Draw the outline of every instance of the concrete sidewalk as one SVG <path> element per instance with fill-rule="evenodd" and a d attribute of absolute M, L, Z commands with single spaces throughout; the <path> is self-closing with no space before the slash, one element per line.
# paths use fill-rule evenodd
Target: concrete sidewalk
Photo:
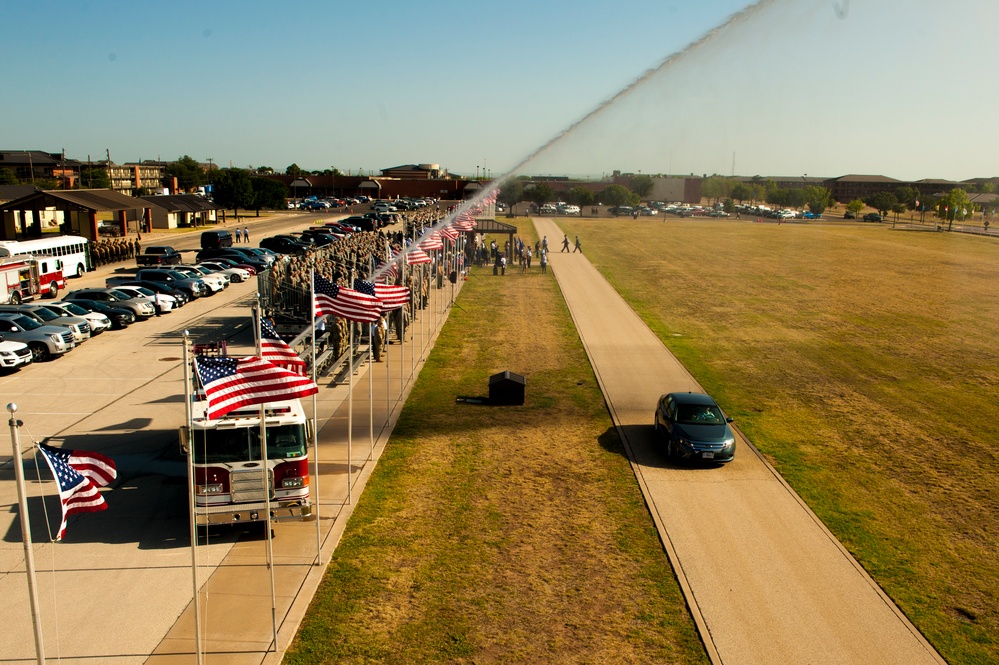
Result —
<path fill-rule="evenodd" d="M 657 399 L 664 392 L 702 389 L 583 254 L 566 254 L 550 252 L 550 262 L 631 462 L 712 663 L 837 663 L 913 665 L 944 662 L 911 623 L 748 441 L 739 437 L 736 460 L 720 468 L 701 468 L 669 462 L 654 439 L 652 425 Z M 534 219 L 538 235 L 556 239 L 562 232 L 551 219 Z"/>
<path fill-rule="evenodd" d="M 418 311 L 402 345 L 393 337 L 382 362 L 361 364 L 353 376 L 353 385 L 331 385 L 332 377 L 320 381 L 318 455 L 320 472 L 316 518 L 302 522 L 274 522 L 273 552 L 276 602 L 272 621 L 271 590 L 263 528 L 257 537 L 241 538 L 220 563 L 201 573 L 202 648 L 206 663 L 239 664 L 280 663 L 322 579 L 328 559 L 339 542 L 350 515 L 389 438 L 408 395 L 450 309 L 451 285 L 446 282 L 444 289 L 434 291 L 427 309 Z M 156 665 L 195 662 L 194 611 L 192 602 L 146 662 Z M 275 621 L 277 628 L 277 648 L 272 647 Z M 316 555 L 321 543 L 321 558 Z"/>

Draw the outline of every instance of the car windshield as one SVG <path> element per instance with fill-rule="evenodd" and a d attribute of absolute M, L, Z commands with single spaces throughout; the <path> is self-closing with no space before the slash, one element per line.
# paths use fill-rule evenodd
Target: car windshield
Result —
<path fill-rule="evenodd" d="M 677 422 L 683 424 L 710 425 L 720 425 L 725 424 L 725 420 L 720 409 L 715 405 L 687 404 L 679 404 L 677 414 Z"/>
<path fill-rule="evenodd" d="M 68 317 L 72 315 L 59 306 L 49 305 L 39 307 L 35 310 L 44 321 L 52 320 L 61 317 Z M 50 314 L 52 318 L 48 318 Z"/>
<path fill-rule="evenodd" d="M 42 319 L 44 321 L 50 321 L 58 319 L 59 315 L 48 309 L 44 307 L 37 307 L 32 309 L 32 313 L 38 318 Z"/>
<path fill-rule="evenodd" d="M 153 291 L 144 287 L 135 286 L 131 287 L 132 291 L 136 292 L 142 296 L 151 297 L 155 295 Z"/>
<path fill-rule="evenodd" d="M 23 315 L 19 315 L 11 319 L 14 323 L 23 329 L 28 331 L 40 328 L 42 325 L 30 317 Z"/>
<path fill-rule="evenodd" d="M 86 309 L 76 304 L 69 302 L 59 304 L 60 308 L 74 315 L 80 316 L 84 316 L 88 313 Z"/>
<path fill-rule="evenodd" d="M 128 300 L 132 298 L 132 295 L 118 290 L 112 290 L 108 292 L 114 300 Z"/>
<path fill-rule="evenodd" d="M 194 462 L 199 464 L 218 463 L 235 463 L 260 460 L 259 430 L 256 426 L 231 429 L 196 431 L 194 439 Z M 283 425 L 267 428 L 268 459 L 286 459 L 305 456 L 306 452 L 304 427 L 300 425 Z"/>

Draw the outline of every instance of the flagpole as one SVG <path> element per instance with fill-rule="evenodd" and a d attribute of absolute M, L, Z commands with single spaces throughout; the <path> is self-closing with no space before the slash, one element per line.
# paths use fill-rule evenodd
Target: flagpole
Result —
<path fill-rule="evenodd" d="M 369 413 L 369 431 L 370 447 L 368 461 L 373 458 L 374 441 L 373 430 L 373 354 L 372 344 L 374 343 L 374 324 L 369 323 L 369 359 L 368 363 L 369 387 L 368 401 Z"/>
<path fill-rule="evenodd" d="M 26 489 L 19 437 L 19 428 L 22 423 L 13 416 L 19 407 L 14 403 L 8 403 L 7 408 L 10 414 L 9 422 L 18 498 L 18 507 L 20 519 L 29 594 L 36 652 L 36 662 L 40 665 L 45 664 L 44 646 L 40 616 L 40 604 L 38 596 L 30 528 L 30 522 L 27 506 Z"/>
<path fill-rule="evenodd" d="M 316 522 L 316 533 L 317 555 L 316 565 L 322 566 L 322 555 L 321 551 L 322 541 L 320 518 L 319 468 L 318 429 L 317 415 L 318 411 L 317 401 L 318 397 L 318 392 L 312 395 L 313 427 L 314 472 L 313 491 L 313 503 Z M 310 319 L 312 323 L 311 363 L 313 383 L 318 385 L 316 361 L 316 323 L 315 300 L 315 270 L 314 265 L 310 267 Z"/>
<path fill-rule="evenodd" d="M 259 407 L 259 440 L 261 449 L 262 465 L 262 473 L 265 507 L 265 523 L 266 561 L 269 572 L 270 582 L 273 646 L 276 653 L 278 648 L 275 575 L 273 561 L 273 545 L 270 496 L 271 492 L 266 433 L 266 403 L 261 403 Z M 262 357 L 261 326 L 263 314 L 261 304 L 260 294 L 258 291 L 256 304 L 255 331 L 256 353 L 257 358 Z"/>
<path fill-rule="evenodd" d="M 352 471 L 352 416 L 353 412 L 352 405 L 353 372 L 354 368 L 354 322 L 348 319 L 349 337 L 348 372 L 348 419 L 347 442 L 347 474 L 348 504 L 352 504 L 352 484 L 351 479 Z"/>
<path fill-rule="evenodd" d="M 190 505 L 190 531 L 193 593 L 194 604 L 195 640 L 196 661 L 198 665 L 203 665 L 203 649 L 201 641 L 200 600 L 200 586 L 198 577 L 197 536 L 197 505 L 195 491 L 195 481 L 194 458 L 196 452 L 193 426 L 191 361 L 189 354 L 189 331 L 185 330 L 183 334 L 183 352 L 185 408 L 185 420 L 188 432 L 188 489 Z"/>

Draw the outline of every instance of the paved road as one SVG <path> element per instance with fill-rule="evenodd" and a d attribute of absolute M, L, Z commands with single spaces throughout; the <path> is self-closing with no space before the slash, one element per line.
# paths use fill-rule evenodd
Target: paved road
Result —
<path fill-rule="evenodd" d="M 583 255 L 560 253 L 562 232 L 551 219 L 534 219 L 538 235 L 547 235 L 554 250 L 549 259 L 616 424 L 624 439 L 633 467 L 713 662 L 729 664 L 841 663 L 909 665 L 944 662 L 898 609 L 749 442 L 740 437 L 735 461 L 721 468 L 699 468 L 669 463 L 655 445 L 651 423 L 658 396 L 664 392 L 702 389 Z"/>

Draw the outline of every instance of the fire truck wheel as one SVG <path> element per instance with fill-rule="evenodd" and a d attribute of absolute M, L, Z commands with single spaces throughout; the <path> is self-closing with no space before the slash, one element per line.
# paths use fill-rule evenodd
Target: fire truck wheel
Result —
<path fill-rule="evenodd" d="M 51 282 L 48 291 L 48 297 L 55 299 L 58 295 L 58 286 L 55 282 Z"/>
<path fill-rule="evenodd" d="M 10 302 L 15 305 L 21 304 L 21 297 L 19 292 L 16 291 L 11 294 L 10 298 Z"/>

